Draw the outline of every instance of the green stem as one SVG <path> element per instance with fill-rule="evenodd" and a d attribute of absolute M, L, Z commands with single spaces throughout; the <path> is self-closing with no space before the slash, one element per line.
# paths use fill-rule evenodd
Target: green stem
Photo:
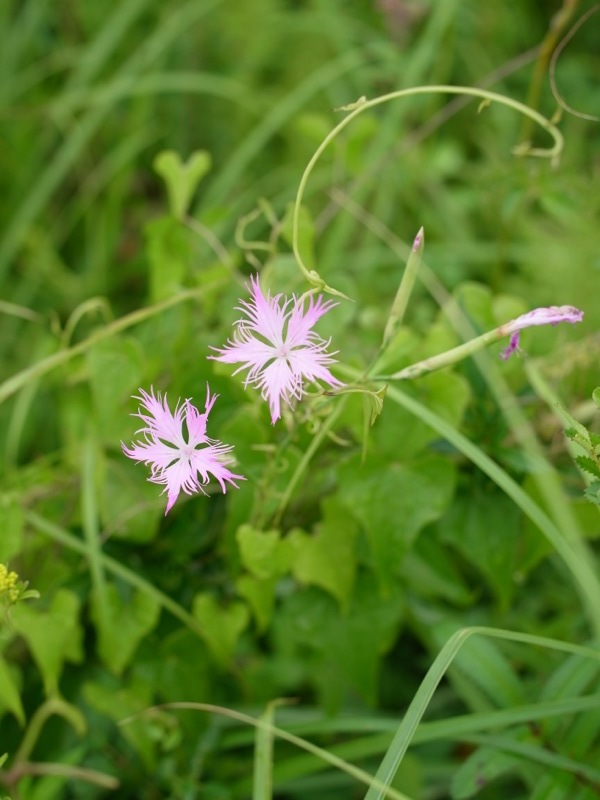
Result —
<path fill-rule="evenodd" d="M 205 293 L 225 284 L 226 279 L 222 278 L 202 287 L 185 291 L 160 303 L 136 311 L 119 319 L 97 331 L 81 342 L 67 349 L 63 349 L 47 357 L 10 377 L 0 385 L 0 403 L 2 403 L 30 381 L 48 373 L 77 356 L 84 353 L 96 344 L 148 319 L 170 308 L 188 300 L 199 298 Z"/>
<path fill-rule="evenodd" d="M 101 553 L 99 557 L 100 562 L 106 570 L 118 576 L 141 591 L 152 597 L 164 608 L 183 623 L 189 629 L 204 639 L 202 628 L 195 618 L 180 605 L 136 573 L 108 555 Z M 63 545 L 89 559 L 89 549 L 86 543 L 32 511 L 27 511 L 26 516 L 27 522 L 40 532 Z"/>
<path fill-rule="evenodd" d="M 144 714 L 159 710 L 192 710 L 220 715 L 268 732 L 277 737 L 323 760 L 331 766 L 344 772 L 367 786 L 378 789 L 382 792 L 381 797 L 387 797 L 393 800 L 411 800 L 406 795 L 388 786 L 384 786 L 375 778 L 363 770 L 347 762 L 330 752 L 315 745 L 310 742 L 262 720 L 228 708 L 205 703 L 183 702 L 172 702 L 149 708 L 139 714 L 120 721 L 121 725 L 128 724 Z"/>
<path fill-rule="evenodd" d="M 445 85 L 433 85 L 416 87 L 397 91 L 383 95 L 372 100 L 361 99 L 355 103 L 344 107 L 341 110 L 350 112 L 325 138 L 308 163 L 301 178 L 297 192 L 294 206 L 292 232 L 292 248 L 298 267 L 309 282 L 318 289 L 343 297 L 344 295 L 326 284 L 316 270 L 309 270 L 305 265 L 299 250 L 299 233 L 300 213 L 304 192 L 310 176 L 318 160 L 327 147 L 336 137 L 356 116 L 373 107 L 401 98 L 425 94 L 439 94 L 462 95 L 477 97 L 489 102 L 495 102 L 509 107 L 531 119 L 550 134 L 554 141 L 554 145 L 547 149 L 530 147 L 527 143 L 512 150 L 517 155 L 527 155 L 550 158 L 553 164 L 557 162 L 564 145 L 562 134 L 550 121 L 529 106 L 500 94 L 482 88 Z"/>
<path fill-rule="evenodd" d="M 345 398 L 341 397 L 337 405 L 328 417 L 323 423 L 313 438 L 308 448 L 304 453 L 293 474 L 284 492 L 274 517 L 274 526 L 278 525 L 294 491 L 300 479 L 307 468 L 310 461 L 324 439 L 328 434 L 334 424 L 340 415 L 345 405 Z"/>
<path fill-rule="evenodd" d="M 102 562 L 102 551 L 100 543 L 97 502 L 95 456 L 95 440 L 92 429 L 87 435 L 84 447 L 82 481 L 82 512 L 83 530 L 86 546 L 86 554 L 90 570 L 94 598 L 97 604 L 98 615 L 103 629 L 109 626 L 109 610 L 105 577 Z"/>
<path fill-rule="evenodd" d="M 466 358 L 506 335 L 502 326 L 468 341 L 449 350 L 413 364 L 389 376 L 376 376 L 373 380 L 407 380 L 416 378 L 428 373 L 448 366 Z"/>
<path fill-rule="evenodd" d="M 72 724 L 77 729 L 79 733 L 83 733 L 82 726 L 85 727 L 85 722 L 75 716 L 73 707 L 68 704 L 60 698 L 55 697 L 47 700 L 40 706 L 37 709 L 31 718 L 22 740 L 19 748 L 14 757 L 14 765 L 27 761 L 35 746 L 46 722 L 51 716 L 56 715 L 61 716 Z"/>

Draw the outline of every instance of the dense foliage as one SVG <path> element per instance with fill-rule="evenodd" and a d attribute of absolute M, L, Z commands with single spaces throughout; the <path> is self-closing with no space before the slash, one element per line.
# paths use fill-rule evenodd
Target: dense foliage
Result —
<path fill-rule="evenodd" d="M 119 3 L 6 0 L 0 6 L 0 214 L 2 482 L 0 488 L 0 753 L 2 790 L 14 800 L 133 798 L 332 800 L 366 797 L 588 800 L 600 794 L 600 579 L 597 568 L 599 451 L 593 390 L 598 386 L 600 158 L 598 123 L 567 112 L 558 121 L 549 75 L 569 107 L 598 115 L 598 16 L 591 16 L 565 45 L 551 71 L 550 54 L 587 7 L 580 3 L 378 0 L 123 0 Z M 305 385 L 301 402 L 283 403 L 280 420 L 234 365 L 210 358 L 231 339 L 257 274 L 265 293 L 299 299 L 308 290 L 336 303 L 314 325 L 337 362 L 328 367 L 346 387 Z M 204 408 L 207 386 L 219 396 L 208 418 L 208 436 L 233 447 L 229 468 L 246 480 L 178 497 L 165 517 L 166 495 L 121 449 L 138 439 L 140 388 Z M 583 323 L 523 329 L 520 353 L 502 361 L 505 339 L 411 380 L 386 378 L 541 307 L 565 305 L 584 310 Z M 528 105 L 558 125 L 565 143 L 558 160 L 522 154 L 554 146 L 550 129 L 503 103 L 433 91 L 366 107 L 323 149 L 294 205 L 306 164 L 353 103 L 414 86 L 479 86 Z M 422 225 L 425 241 L 410 249 Z"/>

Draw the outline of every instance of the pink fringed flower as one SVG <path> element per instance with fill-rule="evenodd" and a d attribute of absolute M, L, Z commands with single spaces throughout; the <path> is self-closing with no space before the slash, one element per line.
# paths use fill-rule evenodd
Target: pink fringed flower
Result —
<path fill-rule="evenodd" d="M 209 483 L 209 473 L 218 481 L 225 494 L 227 481 L 237 488 L 235 480 L 245 480 L 243 476 L 232 473 L 226 466 L 233 461 L 228 455 L 234 448 L 206 436 L 207 418 L 218 396 L 211 396 L 207 385 L 207 395 L 204 414 L 187 400 L 182 404 L 179 400 L 173 413 L 169 409 L 166 396 L 162 397 L 160 392 L 155 395 L 152 386 L 149 394 L 140 388 L 140 408 L 136 415 L 144 422 L 144 426 L 135 433 L 143 434 L 144 440 L 127 447 L 121 442 L 122 449 L 126 456 L 150 466 L 151 474 L 149 481 L 164 485 L 168 496 L 165 516 L 172 507 L 181 490 L 191 495 L 199 491 L 206 494 L 203 485 Z"/>
<path fill-rule="evenodd" d="M 335 389 L 344 385 L 332 375 L 327 366 L 336 362 L 327 351 L 330 341 L 325 341 L 312 329 L 318 319 L 337 304 L 332 301 L 325 301 L 320 294 L 316 299 L 310 295 L 307 308 L 304 301 L 294 296 L 290 299 L 284 299 L 280 293 L 272 298 L 268 292 L 265 298 L 257 276 L 251 277 L 250 296 L 249 301 L 241 301 L 237 308 L 247 317 L 236 322 L 233 336 L 223 348 L 212 348 L 220 354 L 211 358 L 225 363 L 242 364 L 233 374 L 248 369 L 245 385 L 252 385 L 261 390 L 262 396 L 269 404 L 273 424 L 281 417 L 281 400 L 291 405 L 293 399 L 300 400 L 304 392 L 303 382 L 322 381 Z"/>
<path fill-rule="evenodd" d="M 520 331 L 527 327 L 546 324 L 555 325 L 561 322 L 577 323 L 583 320 L 583 312 L 575 307 L 564 305 L 538 308 L 524 314 L 502 326 L 501 331 L 502 335 L 511 335 L 508 347 L 501 353 L 501 357 L 505 360 L 509 358 L 512 353 L 519 349 Z"/>

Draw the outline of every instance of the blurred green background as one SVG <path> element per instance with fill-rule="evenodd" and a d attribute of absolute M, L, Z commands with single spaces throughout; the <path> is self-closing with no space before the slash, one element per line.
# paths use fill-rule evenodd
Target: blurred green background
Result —
<path fill-rule="evenodd" d="M 51 698 L 63 697 L 76 712 L 52 711 L 30 757 L 94 768 L 120 778 L 119 790 L 58 778 L 7 780 L 13 798 L 240 798 L 252 796 L 252 735 L 188 712 L 118 729 L 114 722 L 157 702 L 190 699 L 261 711 L 265 702 L 284 695 L 301 698 L 285 719 L 322 742 L 375 770 L 392 729 L 377 709 L 399 714 L 410 700 L 433 656 L 456 626 L 476 621 L 578 639 L 584 627 L 573 590 L 556 593 L 553 558 L 505 496 L 404 412 L 392 409 L 370 436 L 369 479 L 360 470 L 360 402 L 345 408 L 341 432 L 354 446 L 342 458 L 330 444 L 287 510 L 279 534 L 308 549 L 307 530 L 331 543 L 330 531 L 347 530 L 352 553 L 341 579 L 303 568 L 264 577 L 271 591 L 245 580 L 240 525 L 269 528 L 276 503 L 268 490 L 281 491 L 310 442 L 310 433 L 293 430 L 287 451 L 254 397 L 204 356 L 228 337 L 245 276 L 261 265 L 278 291 L 305 291 L 289 247 L 289 209 L 306 163 L 350 102 L 421 84 L 479 85 L 529 103 L 550 118 L 558 108 L 549 84 L 549 53 L 591 4 L 579 2 L 441 0 L 122 0 L 116 4 L 81 0 L 4 0 L 0 5 L 0 379 L 2 557 L 43 595 L 1 630 L 0 752 L 17 753 L 26 721 Z M 321 326 L 347 364 L 366 365 L 375 353 L 401 273 L 403 248 L 424 225 L 426 262 L 480 330 L 535 306 L 573 304 L 586 311 L 581 327 L 532 332 L 525 345 L 569 406 L 589 415 L 588 397 L 598 381 L 600 257 L 600 137 L 598 123 L 563 113 L 565 147 L 559 165 L 510 153 L 524 138 L 549 147 L 549 137 L 506 108 L 432 94 L 385 105 L 362 115 L 325 151 L 303 196 L 315 241 L 305 251 L 326 281 L 351 296 Z M 221 396 L 213 414 L 216 436 L 232 442 L 255 491 L 184 502 L 165 522 L 162 500 L 142 469 L 124 462 L 118 442 L 133 438 L 132 393 L 151 384 L 202 403 L 207 379 Z M 420 397 L 465 432 L 537 497 L 518 445 L 471 364 L 446 379 L 425 382 Z M 582 113 L 599 115 L 600 41 L 596 14 L 567 43 L 556 64 L 556 84 L 565 102 Z M 407 761 L 398 786 L 422 799 L 469 796 L 448 777 L 477 746 L 438 741 Z M 579 502 L 580 481 L 566 458 L 559 427 L 531 391 L 519 363 L 507 365 L 506 377 L 562 474 L 578 518 L 591 539 L 598 535 L 594 509 Z M 288 748 L 276 778 L 277 798 L 363 797 L 352 782 Z M 405 485 L 428 510 L 414 524 L 429 535 L 404 546 L 397 571 L 385 549 L 371 560 L 365 544 L 387 522 L 386 496 L 397 500 Z M 398 343 L 396 368 L 454 342 L 430 296 L 418 286 L 406 322 L 415 338 Z M 186 161 L 197 150 L 211 156 L 184 220 L 174 219 L 155 159 L 169 149 Z M 442 691 L 433 714 L 490 710 L 484 668 L 472 688 L 464 675 Z M 477 789 L 483 798 L 529 797 L 540 772 Z M 510 653 L 503 664 L 542 686 L 543 659 Z M 332 713 L 357 713 L 356 743 L 320 721 Z M 593 797 L 598 785 L 557 781 L 551 798 Z M 161 614 L 167 596 L 194 618 Z M 507 704 L 528 699 L 511 684 L 500 697 Z M 592 734 L 580 751 L 593 763 L 599 745 Z M 490 528 L 491 543 L 477 552 L 480 530 Z M 366 745 L 367 732 L 376 728 L 382 740 Z M 131 571 L 122 575 L 100 552 Z M 138 321 L 125 316 L 145 308 Z"/>

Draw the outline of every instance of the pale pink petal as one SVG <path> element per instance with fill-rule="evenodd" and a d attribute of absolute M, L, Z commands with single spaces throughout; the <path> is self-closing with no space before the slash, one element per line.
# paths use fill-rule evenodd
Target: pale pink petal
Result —
<path fill-rule="evenodd" d="M 584 315 L 583 311 L 572 306 L 564 305 L 566 306 L 556 306 L 537 308 L 524 314 L 502 327 L 507 329 L 507 332 L 514 332 L 531 326 L 551 324 L 555 325 L 561 322 L 577 323 L 582 321 Z"/>
<path fill-rule="evenodd" d="M 237 488 L 236 480 L 246 480 L 243 476 L 232 473 L 225 465 L 233 462 L 230 454 L 233 448 L 207 437 L 206 433 L 208 416 L 218 396 L 211 395 L 208 385 L 205 407 L 203 415 L 188 399 L 182 406 L 178 402 L 174 415 L 170 412 L 165 396 L 164 401 L 159 394 L 155 397 L 153 390 L 148 394 L 141 389 L 139 398 L 146 413 L 140 409 L 136 415 L 143 419 L 147 426 L 141 430 L 145 438 L 129 447 L 121 443 L 124 454 L 138 462 L 143 462 L 150 467 L 150 481 L 164 486 L 168 497 L 165 515 L 171 509 L 181 491 L 190 494 L 201 492 L 206 494 L 203 486 L 209 482 L 211 474 L 217 481 L 225 493 L 227 481 Z M 188 432 L 184 436 L 184 424 Z M 198 480 L 198 472 L 202 480 Z"/>
<path fill-rule="evenodd" d="M 286 339 L 286 344 L 290 347 L 306 343 L 307 337 L 313 336 L 322 341 L 315 332 L 310 331 L 315 323 L 328 311 L 339 304 L 330 300 L 323 302 L 323 296 L 318 296 L 316 303 L 312 295 L 310 298 L 308 309 L 304 310 L 303 304 L 296 302 L 289 315 Z"/>
<path fill-rule="evenodd" d="M 295 297 L 285 300 L 280 294 L 273 297 L 263 295 L 258 276 L 251 277 L 250 300 L 240 302 L 239 310 L 247 317 L 236 321 L 233 337 L 221 348 L 212 348 L 217 354 L 208 357 L 221 362 L 240 365 L 233 374 L 247 370 L 245 385 L 251 384 L 260 390 L 264 399 L 268 401 L 273 424 L 281 415 L 281 401 L 291 404 L 302 397 L 304 392 L 303 381 L 313 382 L 319 379 L 334 389 L 344 384 L 333 376 L 327 366 L 336 362 L 327 351 L 330 342 L 322 339 L 312 328 L 319 319 L 338 303 L 319 297 L 310 296 L 307 305 L 304 299 Z"/>
<path fill-rule="evenodd" d="M 555 325 L 562 322 L 577 323 L 582 321 L 584 312 L 573 306 L 563 305 L 565 306 L 556 306 L 536 308 L 501 326 L 499 330 L 502 335 L 511 335 L 509 346 L 499 355 L 506 361 L 514 352 L 519 350 L 519 332 L 528 327 L 550 324 Z"/>

